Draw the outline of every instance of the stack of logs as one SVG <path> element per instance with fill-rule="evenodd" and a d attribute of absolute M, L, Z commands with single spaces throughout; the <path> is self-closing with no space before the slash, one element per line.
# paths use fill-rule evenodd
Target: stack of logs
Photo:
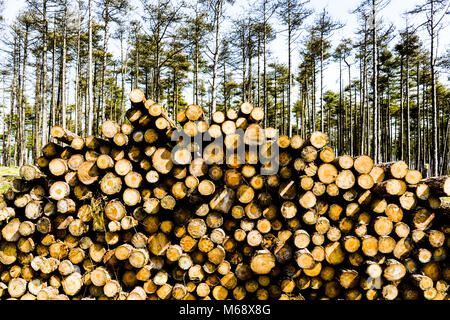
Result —
<path fill-rule="evenodd" d="M 336 157 L 324 133 L 314 132 L 306 140 L 300 136 L 278 136 L 273 128 L 262 128 L 259 123 L 264 117 L 263 109 L 244 102 L 238 110 L 216 111 L 209 125 L 200 106 L 190 105 L 176 115 L 178 125 L 173 122 L 160 104 L 146 98 L 140 89 L 130 92 L 131 107 L 127 112 L 128 122 L 121 125 L 109 120 L 102 124 L 102 138 L 91 136 L 82 138 L 59 126 L 51 128 L 51 135 L 55 140 L 44 147 L 35 165 L 25 165 L 20 170 L 21 178 L 14 181 L 13 187 L 4 193 L 0 202 L 0 299 L 152 299 L 231 299 L 242 300 L 307 299 L 368 299 L 447 300 L 450 268 L 447 252 L 450 246 L 450 209 L 439 197 L 450 195 L 450 177 L 422 178 L 421 172 L 409 169 L 404 161 L 376 165 L 366 154 L 355 158 L 347 155 Z M 269 154 L 275 144 L 279 149 L 277 173 L 263 175 L 261 170 L 273 166 L 274 162 L 261 164 L 258 157 Z M 246 148 L 245 157 L 235 151 L 242 146 Z M 193 140 L 187 142 L 176 126 L 186 135 Z"/>

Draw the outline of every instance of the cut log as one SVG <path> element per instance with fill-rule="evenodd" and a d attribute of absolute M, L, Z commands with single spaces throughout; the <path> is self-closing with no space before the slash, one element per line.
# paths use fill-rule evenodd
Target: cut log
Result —
<path fill-rule="evenodd" d="M 201 107 L 197 105 L 192 104 L 188 106 L 187 107 L 185 111 L 185 115 L 188 120 L 195 121 L 202 119 L 205 116 Z"/>
<path fill-rule="evenodd" d="M 353 165 L 353 166 L 358 173 L 363 174 L 369 174 L 371 171 L 374 165 L 373 159 L 370 157 L 366 155 L 362 155 L 357 157 L 356 158 Z"/>
<path fill-rule="evenodd" d="M 97 181 L 99 178 L 100 174 L 95 162 L 93 161 L 85 161 L 85 162 L 81 164 L 77 171 L 77 176 L 79 181 L 84 184 L 86 185 L 90 185 Z"/>
<path fill-rule="evenodd" d="M 264 275 L 265 274 L 269 274 L 271 270 L 275 267 L 275 262 L 276 260 L 274 255 L 267 250 L 260 250 L 252 257 L 250 265 L 251 270 L 256 274 Z"/>
<path fill-rule="evenodd" d="M 420 182 L 421 184 L 425 184 L 437 195 L 443 195 L 450 196 L 450 176 L 444 176 L 440 177 L 433 177 L 421 180 Z"/>
<path fill-rule="evenodd" d="M 385 173 L 389 176 L 396 179 L 403 179 L 406 175 L 408 172 L 408 165 L 403 161 L 397 161 L 393 162 L 376 165 L 384 169 Z"/>

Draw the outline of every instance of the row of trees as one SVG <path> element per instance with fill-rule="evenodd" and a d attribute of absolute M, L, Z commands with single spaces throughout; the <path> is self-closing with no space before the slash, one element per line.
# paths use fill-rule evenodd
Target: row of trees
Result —
<path fill-rule="evenodd" d="M 1 134 L 2 160 L 3 165 L 20 165 L 38 156 L 41 148 L 48 140 L 49 127 L 57 123 L 81 135 L 98 134 L 99 124 L 108 118 L 123 122 L 127 94 L 132 87 L 143 88 L 147 96 L 165 105 L 172 117 L 189 102 L 204 106 L 207 114 L 239 105 L 244 100 L 265 108 L 264 125 L 277 127 L 282 134 L 300 133 L 305 136 L 317 129 L 329 134 L 338 153 L 369 154 L 379 162 L 404 159 L 412 166 L 432 175 L 450 174 L 450 98 L 448 88 L 440 81 L 448 70 L 450 50 L 438 56 L 438 36 L 447 23 L 449 0 L 424 0 L 413 10 L 404 14 L 406 27 L 402 28 L 383 22 L 382 11 L 387 4 L 386 0 L 365 0 L 351 13 L 357 16 L 359 25 L 352 39 L 341 39 L 342 22 L 333 19 L 326 9 L 315 13 L 307 0 L 256 0 L 246 12 L 237 17 L 228 15 L 233 4 L 232 0 L 141 0 L 135 8 L 127 0 L 27 0 L 25 7 L 11 24 L 3 24 L 4 59 L 1 68 L 3 87 L 3 130 Z M 326 90 L 324 83 L 329 62 L 339 65 L 339 91 Z M 280 64 L 273 56 L 270 44 L 278 37 L 283 37 L 288 60 Z M 300 56 L 300 65 L 293 65 L 293 54 Z"/>

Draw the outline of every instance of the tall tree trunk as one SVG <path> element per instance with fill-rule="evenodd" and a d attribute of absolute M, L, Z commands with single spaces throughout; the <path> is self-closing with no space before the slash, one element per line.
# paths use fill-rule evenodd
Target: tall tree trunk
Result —
<path fill-rule="evenodd" d="M 324 51 L 323 44 L 324 40 L 323 38 L 323 34 L 321 34 L 320 43 L 321 44 L 320 51 L 320 106 L 321 116 L 320 129 L 323 133 L 324 129 L 324 117 L 323 98 L 323 71 L 324 55 Z"/>
<path fill-rule="evenodd" d="M 267 98 L 267 77 L 266 73 L 267 67 L 266 51 L 267 39 L 267 27 L 266 12 L 266 8 L 267 0 L 263 0 L 263 20 L 264 18 L 263 25 L 263 29 L 264 27 L 263 34 L 263 100 L 264 118 L 263 125 L 265 129 L 267 126 L 268 119 Z"/>
<path fill-rule="evenodd" d="M 361 49 L 360 68 L 360 127 L 361 133 L 360 144 L 359 148 L 361 154 L 366 153 L 366 149 L 365 138 L 366 137 L 365 132 L 366 132 L 365 127 L 366 120 L 365 115 L 365 70 L 366 63 L 365 59 L 366 55 L 365 48 L 365 41 L 363 47 L 363 44 Z M 366 40 L 366 35 L 365 38 Z"/>
<path fill-rule="evenodd" d="M 416 145 L 416 169 L 418 170 L 422 170 L 421 161 L 422 157 L 421 156 L 421 138 L 422 134 L 421 129 L 421 115 L 420 94 L 420 61 L 417 62 L 416 71 L 416 78 L 417 76 L 416 83 L 416 90 L 417 94 L 416 98 L 417 116 L 417 127 L 416 132 L 417 130 Z"/>
<path fill-rule="evenodd" d="M 389 162 L 392 161 L 392 133 L 391 116 L 390 107 L 391 101 L 390 84 L 390 80 L 388 75 L 387 84 L 387 95 L 388 95 L 386 112 L 387 114 L 387 123 L 386 125 L 388 129 L 387 148 L 387 152 L 385 161 Z"/>
<path fill-rule="evenodd" d="M 357 107 L 357 88 L 356 83 L 353 88 L 354 88 L 354 108 L 352 112 L 351 123 L 351 133 L 353 143 L 352 144 L 352 157 L 356 154 L 358 149 L 357 145 L 358 141 L 358 136 L 359 136 L 356 131 L 357 131 L 356 123 L 357 113 L 358 108 Z"/>
<path fill-rule="evenodd" d="M 260 66 L 260 62 L 261 48 L 260 50 L 261 44 L 261 38 L 258 34 L 257 58 L 257 104 L 260 108 L 261 104 L 261 97 L 260 93 L 261 91 L 260 87 L 261 87 L 260 81 L 261 79 Z"/>
<path fill-rule="evenodd" d="M 440 174 L 443 175 L 448 175 L 450 172 L 450 122 L 450 116 L 448 116 L 447 119 L 446 133 L 444 139 L 445 140 L 444 145 L 443 151 L 444 155 L 444 159 L 442 165 Z"/>
<path fill-rule="evenodd" d="M 18 48 L 17 39 L 14 39 L 13 54 L 12 58 L 13 62 L 13 77 L 11 87 L 10 106 L 10 110 L 8 124 L 8 130 L 7 147 L 6 145 L 7 153 L 7 158 L 6 165 L 11 166 L 12 164 L 11 142 L 12 138 L 12 132 L 13 128 L 12 126 L 15 107 L 17 92 L 17 85 L 18 73 L 19 71 L 17 58 Z"/>
<path fill-rule="evenodd" d="M 26 72 L 28 52 L 28 45 L 29 27 L 28 22 L 25 27 L 24 41 L 23 50 L 23 58 L 21 82 L 20 95 L 19 93 L 18 116 L 18 137 L 17 145 L 18 153 L 17 162 L 17 166 L 21 166 L 25 163 L 26 157 L 26 146 L 25 123 L 26 122 L 25 115 L 25 102 Z"/>
<path fill-rule="evenodd" d="M 346 62 L 348 69 L 349 90 L 349 99 L 350 127 L 350 132 L 349 137 L 350 135 L 350 153 L 353 157 L 354 153 L 353 144 L 354 143 L 353 130 L 353 119 L 352 100 L 352 94 L 351 75 L 351 66 L 350 64 Z"/>
<path fill-rule="evenodd" d="M 435 1 L 431 0 L 430 13 L 430 30 L 431 40 L 430 57 L 431 79 L 431 91 L 432 113 L 432 159 L 431 163 L 432 165 L 431 172 L 432 176 L 438 176 L 438 164 L 439 160 L 438 156 L 439 152 L 438 127 L 438 111 L 436 90 L 435 67 L 436 60 L 435 57 L 435 36 L 434 13 L 434 2 Z"/>
<path fill-rule="evenodd" d="M 248 48 L 247 52 L 248 56 L 248 96 L 249 102 L 254 103 L 253 88 L 253 68 L 252 70 L 253 65 L 252 61 L 253 55 L 253 42 L 251 42 L 251 37 L 249 34 L 248 41 Z"/>
<path fill-rule="evenodd" d="M 372 0 L 372 8 L 373 28 L 372 32 L 373 40 L 373 48 L 372 52 L 373 66 L 373 136 L 374 150 L 373 148 L 374 160 L 375 162 L 379 162 L 379 137 L 380 139 L 379 129 L 378 114 L 379 110 L 378 101 L 378 67 L 377 44 L 377 37 L 376 14 L 376 0 Z"/>
<path fill-rule="evenodd" d="M 291 117 L 291 72 L 292 68 L 291 63 L 292 65 L 291 58 L 292 52 L 291 48 L 292 42 L 292 35 L 291 14 L 291 0 L 290 0 L 288 4 L 288 84 L 287 105 L 287 132 L 289 136 L 292 136 Z"/>
<path fill-rule="evenodd" d="M 93 124 L 93 135 L 97 135 L 100 117 L 99 112 L 100 110 L 98 106 L 99 102 L 99 94 L 98 96 L 99 91 L 97 86 L 95 86 L 93 90 L 93 117 L 94 115 Z M 93 79 L 93 85 L 97 84 L 98 70 L 98 66 L 97 61 L 94 62 Z"/>
<path fill-rule="evenodd" d="M 51 115 L 51 126 L 55 125 L 56 123 L 56 102 L 57 104 L 56 98 L 57 100 L 56 93 L 56 16 L 55 14 L 54 19 L 53 37 L 52 54 L 52 81 L 51 102 L 51 107 L 50 111 Z"/>
<path fill-rule="evenodd" d="M 136 31 L 135 34 L 135 66 L 134 64 L 135 69 L 134 76 L 135 76 L 134 83 L 134 88 L 138 88 L 139 86 L 139 62 L 140 64 L 139 57 L 140 43 L 138 35 L 138 31 Z"/>
<path fill-rule="evenodd" d="M 43 38 L 42 67 L 42 101 L 41 105 L 42 119 L 42 146 L 46 145 L 48 141 L 48 122 L 47 99 L 47 41 L 48 26 L 47 17 L 47 0 L 43 0 Z M 40 153 L 39 149 L 38 156 Z"/>
<path fill-rule="evenodd" d="M 248 98 L 246 84 L 246 64 L 247 66 L 246 58 L 247 56 L 245 50 L 246 47 L 245 32 L 246 31 L 245 26 L 242 26 L 241 35 L 241 44 L 242 64 L 242 101 L 248 101 Z"/>
<path fill-rule="evenodd" d="M 63 67 L 62 65 L 63 47 L 61 47 L 60 50 L 61 51 L 59 56 L 60 60 L 58 72 L 58 84 L 57 89 L 56 108 L 56 117 L 57 121 L 56 122 L 61 125 L 61 113 L 62 109 L 61 106 L 62 86 L 62 73 Z"/>
<path fill-rule="evenodd" d="M 410 93 L 409 86 L 409 58 L 410 60 L 409 53 L 406 57 L 406 63 L 405 65 L 406 71 L 406 121 L 406 161 L 410 166 L 411 164 L 411 144 L 410 139 L 411 141 L 410 128 L 410 101 L 409 97 Z M 408 37 L 409 39 L 409 34 Z"/>
<path fill-rule="evenodd" d="M 41 93 L 41 65 L 37 62 L 35 66 L 36 68 L 35 91 L 34 114 L 34 120 L 33 133 L 34 145 L 32 151 L 32 158 L 35 159 L 40 155 L 41 145 L 40 146 L 41 140 L 41 108 L 42 108 L 40 95 Z M 38 57 L 36 57 L 36 61 L 39 61 Z"/>
<path fill-rule="evenodd" d="M 198 105 L 199 101 L 198 102 L 199 96 L 199 79 L 198 75 L 199 69 L 199 44 L 197 39 L 195 43 L 195 44 L 194 73 L 194 91 L 193 89 L 194 95 L 194 100 L 193 98 L 194 104 Z"/>
<path fill-rule="evenodd" d="M 67 0 L 64 3 L 64 13 L 63 36 L 63 40 L 62 67 L 62 76 L 61 83 L 62 81 L 61 88 L 62 88 L 61 95 L 62 120 L 62 127 L 65 128 L 67 127 L 66 117 L 66 71 L 67 49 L 67 11 L 68 9 L 67 4 Z"/>
<path fill-rule="evenodd" d="M 316 103 L 317 101 L 316 96 L 316 61 L 317 60 L 313 59 L 313 67 L 312 92 L 312 102 L 313 108 L 312 113 L 313 111 L 312 118 L 312 131 L 316 131 L 316 110 L 317 112 Z"/>
<path fill-rule="evenodd" d="M 403 89 L 404 83 L 403 60 L 403 56 L 401 56 L 400 59 L 400 129 L 398 143 L 398 149 L 400 152 L 400 159 L 404 159 L 404 148 L 405 144 L 404 125 L 404 87 Z"/>
<path fill-rule="evenodd" d="M 224 58 L 222 59 L 223 65 L 223 93 L 224 103 L 224 107 L 225 113 L 227 110 L 227 96 L 226 79 L 226 59 Z"/>
<path fill-rule="evenodd" d="M 199 104 L 199 79 L 198 75 L 199 71 L 199 46 L 200 46 L 199 42 L 200 28 L 198 23 L 199 17 L 198 5 L 199 1 L 196 1 L 195 16 L 195 36 L 194 41 L 195 39 L 194 50 L 194 68 L 193 73 L 194 71 L 193 78 L 193 103 L 197 105 Z"/>
<path fill-rule="evenodd" d="M 88 116 L 87 131 L 87 135 L 93 135 L 94 115 L 94 98 L 93 85 L 92 81 L 93 81 L 92 75 L 93 71 L 92 67 L 93 61 L 92 26 L 92 0 L 88 0 L 88 12 L 89 10 L 88 17 Z"/>
<path fill-rule="evenodd" d="M 80 89 L 80 85 L 81 63 L 81 1 L 78 1 L 77 37 L 76 62 L 76 68 L 75 91 L 75 132 L 80 135 L 82 134 L 82 125 L 81 127 L 82 120 L 82 116 L 80 100 L 81 100 Z"/>
<path fill-rule="evenodd" d="M 430 128 L 430 107 L 429 105 L 430 97 L 426 97 L 426 102 L 424 102 L 425 118 L 425 123 L 424 127 L 426 128 L 425 133 L 426 131 L 426 140 L 424 144 L 425 150 L 423 154 L 427 156 L 425 160 L 426 164 L 426 173 L 427 177 L 431 175 L 432 175 L 432 169 L 431 165 L 432 157 L 432 149 L 431 151 L 432 145 L 431 146 L 432 140 Z M 426 84 L 424 90 L 424 95 L 425 97 L 427 93 L 430 88 L 429 88 L 428 84 Z"/>
<path fill-rule="evenodd" d="M 7 138 L 6 137 L 6 133 L 7 129 L 6 129 L 8 121 L 7 119 L 6 106 L 6 101 L 5 97 L 6 89 L 6 82 L 5 75 L 3 75 L 2 80 L 3 93 L 2 94 L 2 111 L 3 117 L 2 122 L 3 120 L 2 129 L 2 160 L 1 162 L 3 166 L 7 166 L 7 153 L 6 142 Z"/>
<path fill-rule="evenodd" d="M 339 103 L 338 120 L 338 124 L 339 138 L 338 147 L 339 153 L 343 152 L 343 122 L 342 118 L 343 116 L 342 107 L 343 103 L 342 94 L 342 62 L 340 57 L 339 59 Z"/>
<path fill-rule="evenodd" d="M 126 51 L 125 56 L 125 60 L 123 57 L 123 36 L 122 34 L 121 43 L 121 89 L 122 87 L 121 101 L 120 118 L 119 120 L 121 124 L 124 123 L 125 119 L 125 81 L 128 69 L 128 65 L 127 63 L 128 59 L 128 55 L 130 43 L 130 32 L 128 32 L 127 41 Z"/>
<path fill-rule="evenodd" d="M 108 38 L 109 10 L 109 0 L 106 0 L 105 3 L 104 35 L 103 44 L 103 57 L 102 68 L 101 91 L 101 121 L 104 122 L 106 118 L 106 105 L 105 82 L 106 78 L 107 58 L 107 48 Z"/>
<path fill-rule="evenodd" d="M 161 72 L 161 68 L 160 63 L 162 51 L 160 32 L 161 34 L 161 6 L 158 0 L 158 11 L 156 25 L 156 34 L 154 35 L 155 43 L 155 62 L 154 73 L 153 82 L 154 94 L 156 101 L 160 101 L 161 89 L 160 82 Z M 168 92 L 170 87 L 168 86 Z M 146 76 L 147 78 L 147 73 Z"/>
<path fill-rule="evenodd" d="M 275 64 L 274 73 L 274 106 L 275 118 L 274 116 L 275 124 L 275 128 L 277 128 L 278 113 L 277 100 L 277 71 L 276 66 Z M 283 104 L 282 115 L 282 129 L 281 131 L 283 135 L 285 131 L 284 130 L 285 126 L 284 121 L 285 123 L 284 116 L 284 87 L 282 90 L 282 100 Z"/>
<path fill-rule="evenodd" d="M 213 59 L 213 66 L 212 83 L 211 98 L 211 102 L 209 116 L 211 119 L 212 113 L 216 111 L 217 97 L 217 85 L 219 56 L 220 50 L 221 34 L 220 30 L 223 4 L 223 0 L 219 0 L 217 3 L 217 6 L 215 14 L 215 24 L 214 28 L 215 36 L 215 45 Z"/>

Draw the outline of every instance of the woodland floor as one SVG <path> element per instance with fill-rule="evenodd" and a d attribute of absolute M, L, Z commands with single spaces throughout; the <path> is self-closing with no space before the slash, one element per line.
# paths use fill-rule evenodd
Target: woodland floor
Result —
<path fill-rule="evenodd" d="M 0 166 L 0 194 L 9 189 L 13 180 L 19 176 L 19 168 L 17 167 L 4 167 Z"/>

